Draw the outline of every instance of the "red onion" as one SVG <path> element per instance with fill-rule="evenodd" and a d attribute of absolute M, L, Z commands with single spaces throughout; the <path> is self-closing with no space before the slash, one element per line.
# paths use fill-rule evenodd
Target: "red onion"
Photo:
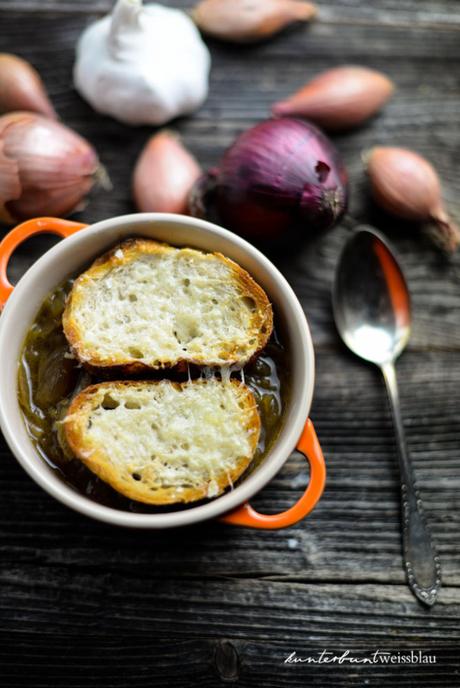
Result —
<path fill-rule="evenodd" d="M 254 239 L 274 240 L 280 238 L 293 228 L 301 233 L 332 227 L 345 212 L 347 201 L 347 176 L 346 171 L 332 142 L 318 129 L 310 123 L 299 119 L 283 118 L 264 121 L 241 134 L 226 152 L 218 168 L 209 172 L 206 180 L 200 179 L 191 195 L 191 214 L 199 215 L 208 209 L 210 196 L 213 198 L 219 221 L 232 230 Z"/>

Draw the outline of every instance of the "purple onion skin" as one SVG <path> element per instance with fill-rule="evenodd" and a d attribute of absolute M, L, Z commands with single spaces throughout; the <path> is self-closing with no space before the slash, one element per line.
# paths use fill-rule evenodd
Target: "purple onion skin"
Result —
<path fill-rule="evenodd" d="M 213 178 L 216 208 L 220 221 L 230 229 L 249 238 L 272 241 L 281 238 L 294 228 L 302 234 L 330 228 L 337 222 L 346 210 L 347 202 L 347 173 L 336 149 L 330 140 L 315 126 L 304 120 L 290 118 L 269 119 L 242 133 L 225 153 L 219 169 L 213 172 Z"/>

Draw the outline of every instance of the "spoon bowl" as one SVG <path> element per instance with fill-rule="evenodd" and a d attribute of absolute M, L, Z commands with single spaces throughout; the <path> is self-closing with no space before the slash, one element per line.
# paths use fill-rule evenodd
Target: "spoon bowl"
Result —
<path fill-rule="evenodd" d="M 356 232 L 347 243 L 342 253 L 337 270 L 333 293 L 333 308 L 336 325 L 342 338 L 350 350 L 360 357 L 370 362 L 380 365 L 397 358 L 405 347 L 410 337 L 411 313 L 409 291 L 403 274 L 399 264 L 381 235 L 371 229 L 363 228 Z"/>

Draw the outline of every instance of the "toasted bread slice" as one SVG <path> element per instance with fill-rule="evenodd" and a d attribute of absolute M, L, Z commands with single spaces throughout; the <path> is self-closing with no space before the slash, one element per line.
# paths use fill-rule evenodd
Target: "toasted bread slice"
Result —
<path fill-rule="evenodd" d="M 222 381 L 214 378 L 178 383 L 167 380 L 106 382 L 90 386 L 75 397 L 63 421 L 66 442 L 74 454 L 92 471 L 126 497 L 149 504 L 174 504 L 218 496 L 242 474 L 253 458 L 260 434 L 260 419 L 254 396 L 244 384 L 235 380 Z"/>
<path fill-rule="evenodd" d="M 273 317 L 271 305 L 265 293 L 246 271 L 229 259 L 218 253 L 205 253 L 189 248 L 179 249 L 147 239 L 132 239 L 124 242 L 100 258 L 76 280 L 70 293 L 63 317 L 64 332 L 74 352 L 83 363 L 95 368 L 121 367 L 123 372 L 135 372 L 172 367 L 182 363 L 210 366 L 235 365 L 243 366 L 266 344 L 272 331 Z"/>

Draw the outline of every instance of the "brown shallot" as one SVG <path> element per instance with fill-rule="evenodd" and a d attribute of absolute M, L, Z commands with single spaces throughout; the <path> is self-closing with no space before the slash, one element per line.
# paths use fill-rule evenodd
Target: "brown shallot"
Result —
<path fill-rule="evenodd" d="M 184 147 L 177 135 L 169 131 L 163 131 L 150 138 L 137 161 L 133 175 L 133 194 L 135 205 L 140 212 L 166 212 L 182 214 L 188 214 L 188 198 L 193 185 L 203 172 L 198 163 L 188 150 Z"/>
<path fill-rule="evenodd" d="M 10 112 L 22 110 L 36 112 L 53 119 L 57 119 L 57 115 L 50 101 L 41 77 L 32 65 L 18 56 L 6 53 L 0 53 L 0 114 Z"/>
<path fill-rule="evenodd" d="M 101 169 L 96 152 L 87 141 L 69 128 L 58 122 L 30 112 L 16 112 L 0 117 L 0 221 L 8 223 L 41 215 L 65 216 L 78 206 L 101 174 Z"/>
<path fill-rule="evenodd" d="M 375 70 L 358 66 L 349 65 L 331 69 L 317 76 L 288 98 L 273 104 L 272 111 L 275 116 L 301 116 L 309 119 L 327 130 L 343 130 L 355 127 L 361 124 L 379 111 L 392 95 L 394 88 L 393 82 L 384 74 Z"/>
<path fill-rule="evenodd" d="M 427 160 L 415 152 L 406 149 L 394 147 L 375 147 L 366 155 L 367 167 L 374 199 L 383 209 L 403 219 L 429 223 L 431 235 L 441 247 L 450 252 L 454 251 L 460 243 L 460 230 L 452 221 L 445 210 L 441 193 L 441 185 L 437 172 Z"/>
<path fill-rule="evenodd" d="M 204 33 L 225 41 L 239 43 L 251 43 L 266 39 L 282 30 L 294 22 L 309 21 L 315 16 L 317 11 L 314 4 L 300 0 L 202 0 L 191 10 L 191 16 L 200 30 Z"/>

